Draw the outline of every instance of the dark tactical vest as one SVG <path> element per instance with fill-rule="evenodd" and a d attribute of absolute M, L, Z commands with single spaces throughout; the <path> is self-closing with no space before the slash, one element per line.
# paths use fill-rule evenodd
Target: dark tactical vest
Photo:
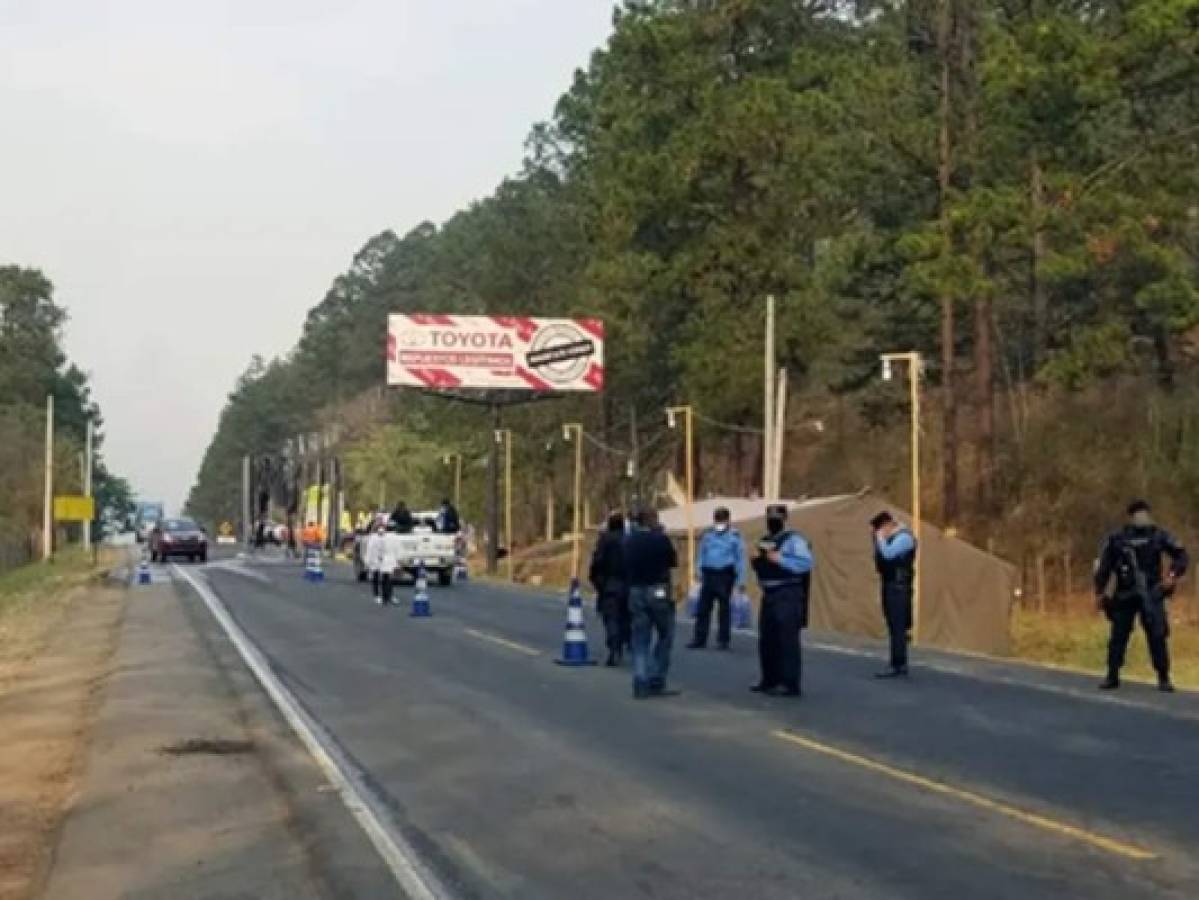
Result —
<path fill-rule="evenodd" d="M 888 585 L 909 586 L 914 583 L 917 547 L 892 559 L 885 559 L 876 545 L 875 552 L 875 560 L 876 568 L 883 583 Z M 902 528 L 893 535 L 892 539 L 907 531 Z"/>

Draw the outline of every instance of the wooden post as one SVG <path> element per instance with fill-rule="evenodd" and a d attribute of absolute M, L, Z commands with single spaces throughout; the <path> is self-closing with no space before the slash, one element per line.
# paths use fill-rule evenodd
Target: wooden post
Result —
<path fill-rule="evenodd" d="M 1042 552 L 1038 552 L 1035 559 L 1037 584 L 1038 606 L 1038 610 L 1043 613 L 1046 611 L 1046 579 L 1045 556 Z"/>

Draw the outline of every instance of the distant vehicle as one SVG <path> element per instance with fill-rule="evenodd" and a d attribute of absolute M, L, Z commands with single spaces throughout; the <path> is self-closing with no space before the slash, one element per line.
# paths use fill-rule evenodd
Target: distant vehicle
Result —
<path fill-rule="evenodd" d="M 447 586 L 453 583 L 454 570 L 460 555 L 460 534 L 439 533 L 436 528 L 437 511 L 414 513 L 415 526 L 412 533 L 401 535 L 402 549 L 396 575 L 406 574 L 414 579 L 422 565 L 429 576 L 435 576 L 440 585 Z M 359 581 L 365 581 L 368 575 L 364 560 L 365 546 L 370 529 L 356 530 L 353 555 L 354 568 Z"/>
<path fill-rule="evenodd" d="M 156 523 L 150 534 L 149 540 L 151 560 L 157 562 L 165 562 L 171 557 L 186 557 L 192 561 L 206 562 L 208 554 L 208 541 L 207 534 L 194 520 L 180 518 L 176 519 L 163 519 Z"/>
<path fill-rule="evenodd" d="M 164 503 L 156 501 L 141 501 L 137 503 L 133 521 L 133 527 L 138 543 L 146 542 L 157 523 L 165 517 Z"/>

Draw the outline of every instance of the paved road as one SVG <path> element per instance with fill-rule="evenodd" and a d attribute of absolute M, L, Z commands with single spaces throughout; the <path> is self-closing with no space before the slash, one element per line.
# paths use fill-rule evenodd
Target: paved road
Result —
<path fill-rule="evenodd" d="M 745 691 L 757 672 L 752 636 L 737 636 L 733 654 L 676 650 L 672 679 L 685 691 L 682 697 L 633 702 L 628 670 L 564 669 L 551 663 L 562 638 L 561 600 L 481 583 L 432 590 L 435 618 L 420 621 L 376 606 L 343 566 L 331 569 L 325 584 L 306 584 L 295 566 L 225 560 L 198 570 L 293 692 L 359 768 L 400 829 L 451 889 L 461 897 L 565 898 L 934 898 L 1199 897 L 1199 696 L 1129 689 L 1115 699 L 1096 694 L 1091 678 L 937 654 L 906 683 L 877 683 L 864 645 L 823 640 L 807 651 L 804 700 L 763 699 Z M 593 648 L 599 645 L 594 619 L 588 618 Z"/>

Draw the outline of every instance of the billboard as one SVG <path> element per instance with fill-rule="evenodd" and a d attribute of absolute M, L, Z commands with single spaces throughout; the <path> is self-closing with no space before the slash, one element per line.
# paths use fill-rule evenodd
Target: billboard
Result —
<path fill-rule="evenodd" d="M 604 379 L 604 324 L 598 319 L 556 319 L 490 316 L 406 315 L 390 315 L 387 349 L 388 385 L 443 389 L 466 388 L 596 392 L 602 390 Z"/>

